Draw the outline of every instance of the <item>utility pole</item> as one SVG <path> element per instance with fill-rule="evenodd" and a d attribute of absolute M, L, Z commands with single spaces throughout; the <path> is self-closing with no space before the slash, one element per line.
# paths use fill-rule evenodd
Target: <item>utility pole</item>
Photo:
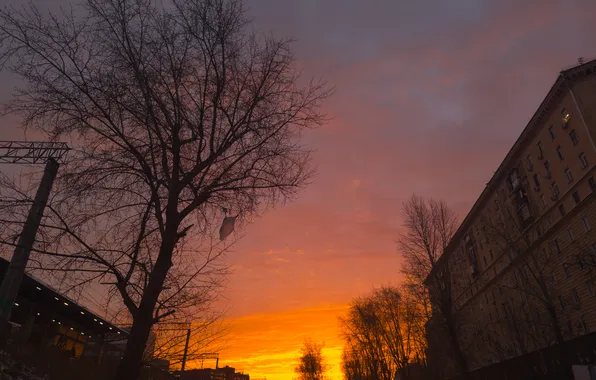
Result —
<path fill-rule="evenodd" d="M 41 182 L 38 188 L 10 263 L 0 286 L 0 347 L 6 345 L 10 332 L 11 327 L 9 323 L 12 311 L 25 271 L 28 260 L 35 241 L 36 236 L 59 166 L 58 160 L 62 159 L 69 149 L 65 143 L 0 141 L 0 162 L 9 163 L 35 164 L 45 162 L 45 167 Z"/>
<path fill-rule="evenodd" d="M 181 372 L 184 372 L 187 358 L 189 343 L 190 338 L 191 334 L 191 330 L 189 327 L 187 331 L 185 347 L 183 357 L 182 359 Z"/>

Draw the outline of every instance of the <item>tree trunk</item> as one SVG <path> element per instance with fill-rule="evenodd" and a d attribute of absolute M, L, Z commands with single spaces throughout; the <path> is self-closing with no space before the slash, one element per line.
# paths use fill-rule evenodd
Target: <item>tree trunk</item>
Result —
<path fill-rule="evenodd" d="M 448 318 L 445 318 L 447 324 L 449 335 L 450 344 L 454 354 L 457 367 L 459 371 L 459 377 L 464 380 L 471 380 L 472 378 L 469 371 L 466 359 L 461 349 L 458 338 L 454 328 L 454 322 L 449 314 Z"/>
<path fill-rule="evenodd" d="M 145 350 L 153 322 L 153 314 L 159 296 L 162 290 L 166 276 L 172 264 L 171 259 L 176 240 L 177 228 L 172 227 L 166 230 L 158 258 L 152 271 L 148 285 L 144 293 L 139 307 L 134 316 L 134 322 L 128 339 L 123 357 L 118 367 L 116 375 L 116 380 L 136 380 L 139 376 Z"/>
<path fill-rule="evenodd" d="M 561 379 L 573 379 L 573 374 L 572 370 L 571 365 L 567 357 L 566 352 L 564 345 L 564 339 L 559 322 L 556 311 L 554 307 L 548 307 L 548 311 L 551 319 L 552 326 L 556 341 L 556 347 L 555 351 L 561 363 L 563 370 L 561 376 L 565 377 Z"/>

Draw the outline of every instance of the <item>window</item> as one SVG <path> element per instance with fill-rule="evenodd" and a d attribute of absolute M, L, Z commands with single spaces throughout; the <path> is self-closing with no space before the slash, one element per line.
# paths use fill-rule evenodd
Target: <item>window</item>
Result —
<path fill-rule="evenodd" d="M 548 217 L 547 221 L 549 228 L 552 228 L 553 224 L 552 222 L 552 218 L 550 217 Z"/>
<path fill-rule="evenodd" d="M 572 193 L 572 197 L 575 203 L 575 205 L 579 204 L 581 200 L 578 189 Z"/>
<path fill-rule="evenodd" d="M 527 169 L 530 171 L 534 170 L 533 169 L 533 164 L 531 155 L 528 155 L 526 158 Z"/>
<path fill-rule="evenodd" d="M 592 281 L 588 281 L 586 284 L 586 286 L 587 292 L 590 297 L 593 297 L 594 295 L 594 285 Z"/>
<path fill-rule="evenodd" d="M 588 165 L 588 163 L 586 155 L 583 152 L 579 154 L 579 157 L 581 165 L 582 168 L 586 168 Z"/>
<path fill-rule="evenodd" d="M 591 191 L 596 190 L 596 179 L 595 181 L 594 177 L 590 177 L 588 181 L 590 186 Z"/>
<path fill-rule="evenodd" d="M 569 239 L 570 242 L 574 242 L 575 240 L 573 233 L 574 232 L 570 229 L 568 229 L 567 232 Z"/>
<path fill-rule="evenodd" d="M 564 159 L 562 154 L 561 147 L 559 146 L 557 146 L 556 151 L 560 161 L 564 161 L 562 160 Z"/>
<path fill-rule="evenodd" d="M 544 157 L 543 154 L 543 148 L 542 143 L 540 140 L 537 144 L 538 155 L 538 159 L 542 159 Z"/>
<path fill-rule="evenodd" d="M 584 228 L 584 232 L 587 232 L 591 230 L 591 226 L 587 217 L 585 215 L 582 219 L 582 223 Z"/>
<path fill-rule="evenodd" d="M 560 247 L 558 240 L 558 239 L 554 238 L 556 239 L 553 239 L 553 246 L 555 250 L 556 253 L 560 253 L 561 252 Z"/>
<path fill-rule="evenodd" d="M 550 177 L 551 173 L 551 171 L 550 164 L 548 160 L 547 160 L 544 162 L 544 166 L 547 173 L 547 177 Z"/>
<path fill-rule="evenodd" d="M 483 256 L 483 259 L 485 267 L 487 266 L 487 263 L 486 256 Z"/>
<path fill-rule="evenodd" d="M 554 132 L 554 125 L 551 125 L 549 128 L 549 133 L 551 137 L 552 141 L 553 140 L 557 137 L 556 136 Z"/>
<path fill-rule="evenodd" d="M 509 176 L 509 185 L 511 189 L 516 189 L 519 184 L 519 180 L 517 172 L 517 170 L 515 170 L 511 172 Z"/>
<path fill-rule="evenodd" d="M 565 175 L 567 179 L 568 184 L 569 183 L 573 181 L 573 179 L 571 171 L 569 168 L 566 168 L 565 171 Z"/>
<path fill-rule="evenodd" d="M 562 218 L 565 214 L 566 216 L 566 210 L 565 212 L 564 204 L 560 204 L 558 208 L 559 210 L 559 212 Z"/>
<path fill-rule="evenodd" d="M 557 297 L 559 298 L 559 301 L 561 308 L 564 308 L 564 300 L 562 296 Z"/>
<path fill-rule="evenodd" d="M 573 330 L 571 321 L 568 321 L 567 324 L 569 335 L 573 335 Z"/>
<path fill-rule="evenodd" d="M 561 113 L 562 117 L 562 123 L 566 125 L 569 121 L 572 115 L 570 112 L 569 112 L 564 108 L 563 108 Z"/>
<path fill-rule="evenodd" d="M 584 332 L 588 332 L 588 326 L 583 316 L 580 319 L 580 325 L 583 331 Z"/>
<path fill-rule="evenodd" d="M 529 209 L 527 202 L 525 205 L 524 203 L 519 211 L 521 217 L 523 221 L 525 221 L 529 219 L 531 217 Z"/>
<path fill-rule="evenodd" d="M 503 293 L 502 292 L 502 288 L 500 284 L 498 287 L 499 294 L 502 295 Z"/>
<path fill-rule="evenodd" d="M 555 198 L 559 195 L 559 191 L 558 186 L 555 181 L 551 185 L 551 191 L 553 195 L 554 199 Z"/>
<path fill-rule="evenodd" d="M 539 178 L 537 173 L 536 172 L 533 176 L 533 178 L 535 185 L 536 189 L 538 189 L 539 191 L 540 185 Z"/>
<path fill-rule="evenodd" d="M 573 302 L 575 305 L 579 305 L 580 304 L 580 300 L 576 288 L 573 288 L 571 291 L 572 298 Z"/>
<path fill-rule="evenodd" d="M 573 130 L 569 132 L 569 134 L 570 138 L 573 144 L 573 145 L 577 145 L 579 141 L 576 133 L 575 130 Z"/>
<path fill-rule="evenodd" d="M 544 195 L 545 194 L 541 194 L 540 197 L 542 203 L 545 208 L 547 206 Z"/>
<path fill-rule="evenodd" d="M 493 253 L 492 249 L 489 250 L 491 261 L 492 262 L 494 260 Z"/>
<path fill-rule="evenodd" d="M 568 270 L 568 265 L 565 263 L 563 263 L 563 269 L 565 276 L 566 279 L 570 277 L 569 268 Z"/>

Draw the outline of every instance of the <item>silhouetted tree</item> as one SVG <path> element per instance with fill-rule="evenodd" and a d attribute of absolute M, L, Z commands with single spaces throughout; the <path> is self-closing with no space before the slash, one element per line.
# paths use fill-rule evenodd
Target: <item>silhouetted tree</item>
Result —
<path fill-rule="evenodd" d="M 393 287 L 385 287 L 375 290 L 369 295 L 354 300 L 346 317 L 339 319 L 344 339 L 344 346 L 342 358 L 342 369 L 346 378 L 350 380 L 365 379 L 392 380 L 411 363 L 425 364 L 425 356 L 426 344 L 424 326 L 425 319 L 418 303 L 413 302 L 411 298 L 404 296 L 400 289 Z"/>
<path fill-rule="evenodd" d="M 165 4 L 148 0 L 85 0 L 79 8 L 52 14 L 32 6 L 0 10 L 1 63 L 24 81 L 6 110 L 21 115 L 25 126 L 45 133 L 48 138 L 69 140 L 74 150 L 60 172 L 41 235 L 45 240 L 35 248 L 53 257 L 45 265 L 109 283 L 122 301 L 133 321 L 130 334 L 116 379 L 136 379 L 151 328 L 167 310 L 170 284 L 183 286 L 201 274 L 202 264 L 185 279 L 168 276 L 172 267 L 192 263 L 193 243 L 212 233 L 223 210 L 245 219 L 266 207 L 295 195 L 311 178 L 310 154 L 300 143 L 301 131 L 325 121 L 319 110 L 322 100 L 330 94 L 322 82 L 310 81 L 301 86 L 288 41 L 257 37 L 250 29 L 241 0 L 173 0 Z"/>
<path fill-rule="evenodd" d="M 327 369 L 327 365 L 322 353 L 323 346 L 313 342 L 309 337 L 304 341 L 304 345 L 301 350 L 301 355 L 295 370 L 298 376 L 298 380 L 321 380 L 325 379 L 325 373 Z"/>
<path fill-rule="evenodd" d="M 425 311 L 429 336 L 440 337 L 435 341 L 446 341 L 447 347 L 428 347 L 433 352 L 450 353 L 456 364 L 457 370 L 462 377 L 467 378 L 469 371 L 468 364 L 464 349 L 467 343 L 462 343 L 463 313 L 456 311 L 454 303 L 454 289 L 458 274 L 452 272 L 459 267 L 455 262 L 461 259 L 457 254 L 450 258 L 450 264 L 439 262 L 458 227 L 458 222 L 454 213 L 443 201 L 429 200 L 413 195 L 402 207 L 402 216 L 404 223 L 405 231 L 398 236 L 398 249 L 403 259 L 402 266 L 402 272 L 405 276 L 405 286 L 411 294 L 415 295 L 420 304 L 420 308 Z M 434 272 L 432 281 L 424 283 L 431 272 Z"/>
<path fill-rule="evenodd" d="M 503 268 L 508 267 L 508 274 L 501 279 L 499 286 L 507 292 L 506 298 L 502 304 L 499 321 L 503 325 L 502 334 L 509 348 L 508 357 L 523 355 L 531 351 L 553 346 L 564 367 L 568 367 L 569 372 L 561 376 L 571 376 L 570 369 L 564 347 L 564 338 L 563 325 L 569 310 L 559 302 L 555 281 L 555 272 L 560 264 L 560 253 L 564 248 L 559 241 L 546 239 L 552 231 L 537 232 L 527 229 L 531 219 L 525 219 L 523 214 L 518 214 L 513 206 L 508 203 L 506 199 L 500 199 L 498 208 L 492 216 L 483 218 L 481 226 L 490 242 L 496 248 L 497 256 L 504 255 L 499 266 Z M 500 345 L 503 343 L 493 340 L 492 345 Z M 547 369 L 550 364 L 540 363 Z"/>

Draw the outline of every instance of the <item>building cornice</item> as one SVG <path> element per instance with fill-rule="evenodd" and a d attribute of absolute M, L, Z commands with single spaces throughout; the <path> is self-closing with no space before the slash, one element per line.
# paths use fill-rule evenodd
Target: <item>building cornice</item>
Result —
<path fill-rule="evenodd" d="M 462 222 L 453 237 L 435 266 L 424 281 L 425 285 L 437 273 L 451 254 L 455 251 L 457 244 L 466 233 L 474 219 L 495 190 L 497 186 L 509 170 L 524 146 L 531 140 L 540 129 L 542 121 L 562 94 L 568 91 L 568 86 L 575 81 L 591 74 L 596 73 L 596 59 L 590 61 L 577 66 L 561 71 L 556 80 L 528 123 L 503 160 Z"/>

